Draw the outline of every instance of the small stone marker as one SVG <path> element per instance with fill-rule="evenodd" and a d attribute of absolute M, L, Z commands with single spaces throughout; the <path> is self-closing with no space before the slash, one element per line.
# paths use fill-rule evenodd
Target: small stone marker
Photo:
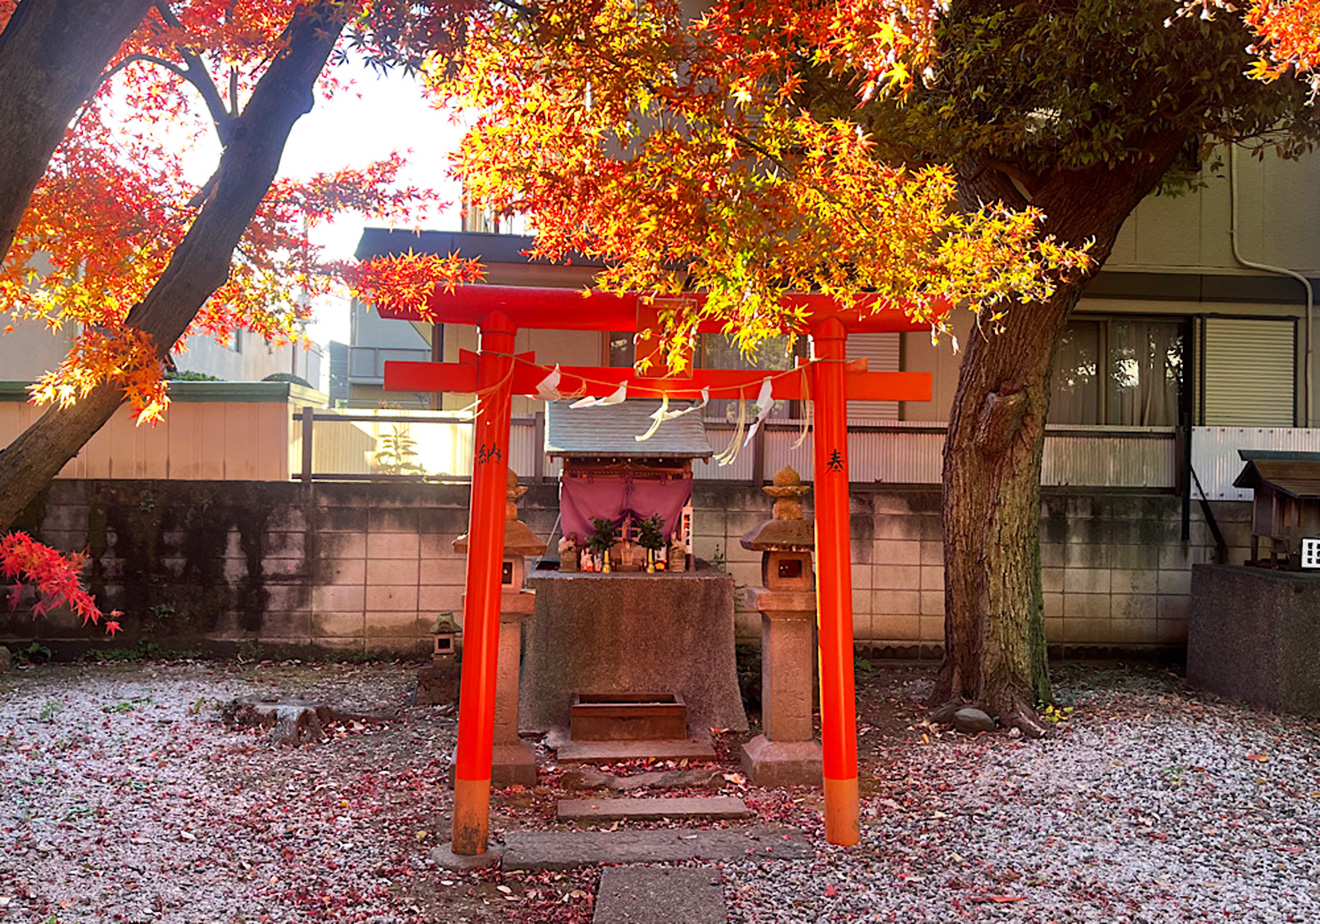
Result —
<path fill-rule="evenodd" d="M 997 726 L 993 718 L 981 710 L 971 707 L 964 707 L 956 712 L 953 717 L 953 725 L 958 731 L 969 734 L 974 734 L 980 732 L 992 732 L 996 730 Z"/>
<path fill-rule="evenodd" d="M 722 924 L 728 919 L 719 871 L 687 868 L 632 868 L 608 868 L 602 873 L 592 924 Z"/>
<path fill-rule="evenodd" d="M 505 850 L 501 865 L 504 870 L 563 870 L 602 863 L 614 864 L 733 859 L 754 856 L 759 859 L 798 859 L 814 855 L 814 850 L 799 829 L 785 827 L 758 826 L 738 829 L 662 829 L 606 831 L 595 830 L 558 832 L 536 831 L 508 831 L 505 836 Z"/>
<path fill-rule="evenodd" d="M 561 820 L 585 823 L 620 820 L 654 820 L 662 818 L 684 819 L 699 818 L 716 820 L 747 818 L 751 813 L 742 799 L 731 797 L 692 797 L 688 798 L 644 798 L 640 799 L 616 798 L 560 800 L 557 806 L 557 815 Z"/>

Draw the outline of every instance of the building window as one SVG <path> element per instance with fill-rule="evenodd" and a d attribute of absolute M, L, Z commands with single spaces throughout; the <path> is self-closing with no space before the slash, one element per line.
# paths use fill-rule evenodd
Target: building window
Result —
<path fill-rule="evenodd" d="M 216 342 L 222 347 L 236 353 L 242 353 L 241 329 L 235 329 L 227 333 L 217 333 L 213 335 Z"/>
<path fill-rule="evenodd" d="M 612 367 L 626 367 L 633 366 L 635 361 L 634 332 L 609 332 L 606 337 L 606 365 Z"/>
<path fill-rule="evenodd" d="M 1185 364 L 1186 326 L 1180 321 L 1115 318 L 1100 320 L 1073 320 L 1067 325 L 1056 350 L 1049 423 L 1062 424 L 1168 427 L 1179 423 Z"/>
<path fill-rule="evenodd" d="M 750 356 L 743 354 L 739 347 L 722 333 L 701 334 L 699 354 L 693 358 L 697 367 L 711 369 L 756 370 L 770 372 L 793 369 L 807 339 L 799 337 L 790 347 L 791 338 L 787 336 L 770 337 L 761 342 Z M 712 398 L 705 411 L 706 419 L 737 421 L 739 414 L 739 403 L 737 399 L 726 398 L 720 399 Z M 793 402 L 777 400 L 771 413 L 772 418 L 788 418 L 793 416 Z M 754 415 L 754 403 L 760 391 L 760 384 L 748 388 L 745 397 L 748 416 Z"/>
<path fill-rule="evenodd" d="M 790 353 L 789 347 L 790 338 L 783 336 L 770 338 L 762 342 L 749 358 L 723 334 L 700 334 L 693 358 L 694 368 L 774 371 L 794 368 L 797 355 L 802 355 L 807 338 L 799 338 Z M 610 367 L 625 367 L 634 365 L 635 358 L 634 334 L 630 332 L 610 332 L 605 339 L 606 361 Z M 712 398 L 705 411 L 706 419 L 736 421 L 739 413 L 738 400 L 729 398 Z M 771 417 L 779 418 L 792 417 L 796 402 L 777 401 Z M 745 399 L 749 405 L 748 414 L 759 392 L 760 385 L 748 387 Z"/>

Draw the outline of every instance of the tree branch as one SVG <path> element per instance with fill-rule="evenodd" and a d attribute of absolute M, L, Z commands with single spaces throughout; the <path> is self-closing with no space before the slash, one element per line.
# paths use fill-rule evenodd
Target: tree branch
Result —
<path fill-rule="evenodd" d="M 1041 177 L 1024 169 L 1018 165 L 994 159 L 987 159 L 985 166 L 998 171 L 1017 183 L 1021 188 L 1028 202 L 1032 199 L 1043 185 L 1044 181 Z"/>
<path fill-rule="evenodd" d="M 222 97 L 202 59 L 180 43 L 176 43 L 175 49 L 187 65 L 186 69 L 173 69 L 198 90 L 212 117 L 221 145 L 227 147 L 231 139 L 235 115 L 226 108 Z M 168 26 L 180 30 L 185 28 L 165 0 L 156 0 L 154 6 Z"/>
<path fill-rule="evenodd" d="M 94 95 L 107 82 L 120 72 L 132 64 L 140 61 L 154 64 L 172 72 L 181 78 L 187 80 L 189 76 L 184 69 L 173 63 L 153 55 L 142 53 L 135 53 L 127 56 L 118 63 L 101 74 L 89 98 Z"/>
<path fill-rule="evenodd" d="M 299 117 L 313 107 L 315 84 L 343 28 L 341 9 L 334 0 L 317 0 L 293 13 L 286 50 L 275 57 L 254 88 L 242 118 L 246 131 L 238 132 L 222 154 L 215 191 L 172 254 L 169 264 L 140 303 L 130 311 L 124 325 L 148 335 L 164 356 L 186 330 L 203 304 L 227 280 L 233 253 L 276 175 L 288 134 Z M 125 397 L 121 383 L 108 380 L 69 408 L 54 406 L 0 453 L 0 530 L 12 523 L 30 500 L 113 414 Z"/>
<path fill-rule="evenodd" d="M 505 7 L 527 16 L 533 19 L 538 15 L 536 10 L 529 6 L 519 3 L 514 0 L 496 0 L 496 2 Z"/>
<path fill-rule="evenodd" d="M 150 6 L 149 0 L 119 0 L 115 3 L 72 0 L 27 0 L 19 4 L 0 36 L 0 136 L 0 260 L 9 252 L 15 233 L 33 193 L 71 121 L 97 84 L 97 79 L 127 37 L 138 27 Z"/>

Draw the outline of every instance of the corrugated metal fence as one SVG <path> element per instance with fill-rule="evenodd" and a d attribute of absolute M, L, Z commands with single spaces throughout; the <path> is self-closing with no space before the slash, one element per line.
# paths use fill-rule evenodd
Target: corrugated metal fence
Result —
<path fill-rule="evenodd" d="M 1238 449 L 1269 449 L 1320 452 L 1320 428 L 1213 427 L 1198 427 L 1193 430 L 1192 453 L 1192 465 L 1208 500 L 1250 500 L 1253 493 L 1248 489 L 1235 488 L 1231 484 L 1245 466 L 1238 453 Z"/>
<path fill-rule="evenodd" d="M 471 418 L 442 413 L 385 411 L 375 412 L 302 411 L 302 432 L 312 438 L 297 446 L 305 461 L 292 467 L 304 479 L 368 479 L 402 474 L 418 478 L 417 471 L 400 472 L 399 448 L 408 449 L 404 462 L 439 480 L 464 480 L 472 475 Z M 1042 480 L 1045 485 L 1172 489 L 1177 483 L 1178 456 L 1174 428 L 1101 428 L 1051 428 L 1047 436 Z M 849 432 L 850 475 L 853 482 L 895 484 L 939 484 L 945 428 L 940 424 L 883 422 L 852 426 Z M 784 465 L 791 465 L 806 480 L 812 479 L 812 442 L 801 421 L 768 421 L 763 433 L 739 448 L 728 465 L 696 462 L 693 471 L 697 480 L 748 483 L 767 480 Z M 561 466 L 542 452 L 544 428 L 542 416 L 513 418 L 509 459 L 514 470 L 526 480 L 557 477 Z M 736 435 L 736 425 L 722 421 L 708 421 L 708 440 L 717 453 L 725 452 Z"/>

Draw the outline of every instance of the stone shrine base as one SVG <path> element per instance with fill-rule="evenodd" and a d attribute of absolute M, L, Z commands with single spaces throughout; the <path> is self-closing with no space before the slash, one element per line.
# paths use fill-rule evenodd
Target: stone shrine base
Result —
<path fill-rule="evenodd" d="M 1313 572 L 1289 572 L 1246 566 L 1195 565 L 1191 583 L 1192 596 L 1187 655 L 1187 684 L 1232 699 L 1286 712 L 1320 717 L 1320 574 Z"/>
<path fill-rule="evenodd" d="M 821 787 L 823 778 L 822 745 L 816 740 L 798 741 L 772 741 L 760 734 L 742 746 L 741 763 L 744 774 L 758 786 L 771 788 L 796 785 Z"/>
<path fill-rule="evenodd" d="M 687 706 L 688 736 L 705 734 L 711 727 L 743 732 L 748 727 L 738 685 L 735 656 L 733 578 L 720 570 L 705 569 L 686 573 L 564 573 L 540 570 L 529 575 L 528 584 L 536 592 L 535 615 L 525 623 L 519 724 L 522 731 L 540 733 L 569 726 L 574 694 L 634 693 L 638 691 L 679 694 Z"/>

